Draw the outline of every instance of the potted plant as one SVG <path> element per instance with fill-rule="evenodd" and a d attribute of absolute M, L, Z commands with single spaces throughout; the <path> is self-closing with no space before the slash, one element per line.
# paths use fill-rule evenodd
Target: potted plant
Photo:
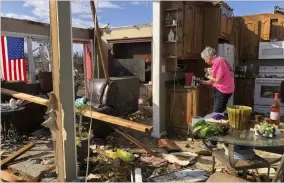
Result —
<path fill-rule="evenodd" d="M 79 116 L 79 122 L 77 125 L 76 141 L 78 160 L 79 163 L 82 167 L 85 163 L 85 159 L 87 158 L 89 147 L 88 148 L 88 143 L 89 137 L 91 141 L 93 137 L 93 135 L 91 132 L 90 138 L 88 132 L 85 128 L 84 130 L 83 119 L 83 113 L 89 106 L 86 104 L 78 104 L 80 105 L 76 105 L 76 114 L 78 118 Z"/>

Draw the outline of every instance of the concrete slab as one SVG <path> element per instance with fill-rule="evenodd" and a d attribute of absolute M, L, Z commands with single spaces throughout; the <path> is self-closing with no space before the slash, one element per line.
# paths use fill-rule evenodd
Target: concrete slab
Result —
<path fill-rule="evenodd" d="M 54 152 L 52 146 L 52 141 L 46 140 L 36 140 L 37 141 L 34 141 L 35 145 L 34 147 L 15 160 L 13 161 L 16 162 L 8 167 L 8 168 L 18 172 L 24 175 L 29 176 L 35 177 L 37 176 L 43 171 L 54 165 L 52 164 L 46 165 L 42 165 L 41 162 L 44 159 L 49 159 L 54 158 Z"/>

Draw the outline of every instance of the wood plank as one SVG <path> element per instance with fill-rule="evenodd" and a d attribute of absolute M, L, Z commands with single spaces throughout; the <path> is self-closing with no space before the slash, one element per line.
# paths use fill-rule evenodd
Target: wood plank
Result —
<path fill-rule="evenodd" d="M 95 119 L 102 120 L 102 121 L 117 125 L 132 129 L 143 132 L 151 132 L 152 130 L 152 126 L 150 126 L 142 124 L 128 120 L 119 118 L 120 117 L 116 117 L 108 115 L 93 111 L 88 110 L 84 110 L 86 111 L 82 112 L 85 117 L 87 117 Z"/>
<path fill-rule="evenodd" d="M 34 146 L 34 143 L 30 143 L 26 145 L 17 151 L 13 153 L 6 158 L 2 160 L 1 161 L 1 167 L 6 164 L 10 162 L 23 154 Z"/>
<path fill-rule="evenodd" d="M 1 180 L 8 182 L 25 182 L 25 179 L 19 176 L 14 175 L 8 171 L 4 170 L 1 170 L 0 173 L 1 171 L 0 176 L 1 174 Z"/>
<path fill-rule="evenodd" d="M 21 99 L 32 102 L 38 104 L 46 106 L 48 105 L 48 101 L 49 100 L 45 99 L 31 95 L 15 91 L 3 88 L 1 88 L 1 94 L 3 94 L 14 97 L 20 99 Z"/>
<path fill-rule="evenodd" d="M 105 78 L 107 80 L 108 84 L 110 80 L 108 70 L 107 61 L 105 57 L 104 51 L 103 50 L 102 41 L 100 33 L 99 29 L 100 30 L 98 22 L 96 10 L 95 5 L 93 0 L 90 0 L 90 4 L 93 18 L 93 20 L 95 28 L 95 34 L 97 39 L 96 39 L 97 41 L 100 54 L 101 59 L 104 72 Z"/>

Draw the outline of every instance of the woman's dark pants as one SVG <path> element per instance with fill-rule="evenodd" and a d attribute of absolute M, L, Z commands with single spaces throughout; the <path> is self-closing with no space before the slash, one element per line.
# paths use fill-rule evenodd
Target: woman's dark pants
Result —
<path fill-rule="evenodd" d="M 221 92 L 214 87 L 214 112 L 217 113 L 223 113 L 226 109 L 226 108 L 228 101 L 232 95 L 233 94 L 226 94 Z M 217 142 L 213 141 L 210 141 L 211 145 L 217 145 Z"/>

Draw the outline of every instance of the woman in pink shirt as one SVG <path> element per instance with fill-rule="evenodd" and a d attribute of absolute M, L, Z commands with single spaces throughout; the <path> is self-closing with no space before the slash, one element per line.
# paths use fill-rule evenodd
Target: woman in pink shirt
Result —
<path fill-rule="evenodd" d="M 211 71 L 207 77 L 208 80 L 202 80 L 201 83 L 204 84 L 208 85 L 212 85 L 214 89 L 214 112 L 217 113 L 223 113 L 226 109 L 227 104 L 234 91 L 235 86 L 234 83 L 234 78 L 232 72 L 231 74 L 232 69 L 227 61 L 223 58 L 219 56 L 216 56 L 216 52 L 214 48 L 208 47 L 207 47 L 202 51 L 201 55 L 202 59 L 204 59 L 207 64 L 212 66 L 212 70 Z M 210 145 L 214 148 L 217 144 L 217 142 L 211 141 L 210 142 L 209 146 Z"/>
<path fill-rule="evenodd" d="M 226 109 L 227 104 L 234 91 L 235 87 L 233 75 L 231 72 L 231 68 L 228 62 L 223 58 L 219 56 L 216 56 L 216 52 L 214 48 L 208 47 L 207 47 L 202 51 L 201 56 L 205 61 L 208 65 L 212 65 L 212 71 L 207 77 L 208 80 L 204 81 L 204 80 L 200 82 L 203 84 L 212 85 L 214 89 L 214 112 L 219 113 L 223 113 Z"/>

